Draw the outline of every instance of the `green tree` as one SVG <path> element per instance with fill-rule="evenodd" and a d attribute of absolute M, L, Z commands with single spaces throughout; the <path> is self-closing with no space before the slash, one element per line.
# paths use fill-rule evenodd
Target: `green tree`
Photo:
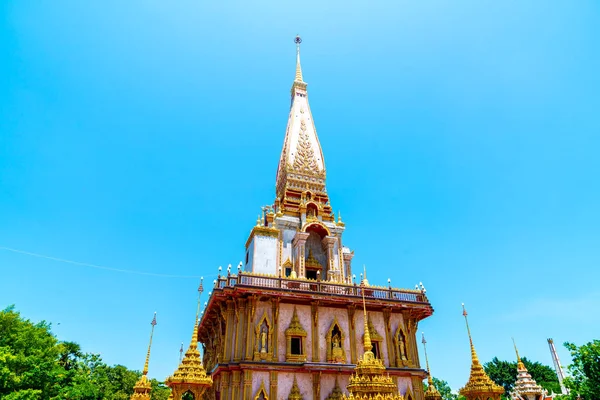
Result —
<path fill-rule="evenodd" d="M 444 380 L 433 377 L 432 378 L 435 388 L 439 391 L 441 395 L 443 400 L 457 400 L 458 396 L 457 394 L 453 394 L 451 389 L 448 383 Z M 428 384 L 424 382 L 424 390 L 427 390 Z"/>
<path fill-rule="evenodd" d="M 568 370 L 571 376 L 565 380 L 565 386 L 570 389 L 569 399 L 576 399 L 579 394 L 583 400 L 595 400 L 600 399 L 600 340 L 593 340 L 593 341 L 579 347 L 571 343 L 565 343 L 565 347 L 570 351 L 573 361 L 571 365 L 569 365 Z"/>
<path fill-rule="evenodd" d="M 79 345 L 73 342 L 59 342 L 51 332 L 49 324 L 43 321 L 36 324 L 24 319 L 11 306 L 0 312 L 0 398 L 4 400 L 53 400 L 57 399 L 90 400 L 128 400 L 133 392 L 133 386 L 142 374 L 138 371 L 132 371 L 121 365 L 109 366 L 104 363 L 99 355 L 83 353 Z M 151 396 L 153 400 L 167 400 L 170 390 L 162 383 L 152 378 L 152 389 Z"/>
<path fill-rule="evenodd" d="M 484 365 L 484 369 L 490 378 L 499 385 L 504 386 L 506 397 L 512 389 L 516 380 L 517 374 L 517 362 L 502 361 L 496 357 Z M 550 367 L 537 362 L 533 362 L 524 357 L 522 361 L 534 380 L 545 389 L 551 392 L 560 393 L 560 387 L 554 370 Z"/>

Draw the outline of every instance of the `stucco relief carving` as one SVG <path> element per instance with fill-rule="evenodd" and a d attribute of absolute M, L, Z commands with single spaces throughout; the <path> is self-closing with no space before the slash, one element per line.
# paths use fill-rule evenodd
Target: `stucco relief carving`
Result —
<path fill-rule="evenodd" d="M 266 312 L 264 312 L 262 317 L 259 321 L 255 328 L 255 340 L 254 361 L 259 361 L 264 360 L 269 361 L 273 361 L 273 342 L 272 337 L 273 331 L 272 326 L 273 328 L 272 322 L 270 321 Z"/>
<path fill-rule="evenodd" d="M 327 362 L 338 363 L 346 363 L 346 355 L 343 346 L 345 338 L 345 335 L 340 326 L 336 318 L 335 318 L 329 329 L 326 336 L 327 356 Z"/>

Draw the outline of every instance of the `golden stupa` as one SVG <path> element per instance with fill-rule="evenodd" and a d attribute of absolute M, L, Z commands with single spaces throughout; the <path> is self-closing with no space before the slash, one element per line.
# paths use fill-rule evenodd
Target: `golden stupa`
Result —
<path fill-rule="evenodd" d="M 150 400 L 151 384 L 147 377 L 148 371 L 149 361 L 152 342 L 154 328 L 156 324 L 156 312 L 151 323 L 152 326 L 150 339 L 145 362 L 143 370 L 142 375 L 139 379 L 134 386 L 134 392 L 130 398 L 132 400 Z"/>
<path fill-rule="evenodd" d="M 404 397 L 398 392 L 398 388 L 396 384 L 387 372 L 382 360 L 375 357 L 372 348 L 373 348 L 368 327 L 368 320 L 367 316 L 363 290 L 364 334 L 363 342 L 364 348 L 364 355 L 358 360 L 354 373 L 350 378 L 347 387 L 350 395 L 342 395 L 342 400 L 404 400 Z M 362 284 L 363 288 L 366 286 L 366 277 Z"/>
<path fill-rule="evenodd" d="M 199 294 L 195 321 L 191 341 L 185 355 L 176 371 L 164 383 L 171 388 L 173 399 L 180 400 L 185 393 L 189 392 L 193 395 L 195 399 L 200 399 L 205 390 L 213 386 L 213 381 L 211 377 L 206 375 L 206 371 L 203 366 L 199 350 L 197 345 L 198 339 L 198 321 L 200 302 L 200 295 L 202 291 L 202 282 L 198 289 Z"/>
<path fill-rule="evenodd" d="M 468 400 L 485 399 L 500 400 L 505 391 L 503 387 L 498 385 L 489 378 L 479 360 L 473 344 L 467 317 L 467 313 L 463 305 L 463 315 L 465 319 L 470 343 L 472 362 L 470 376 L 468 381 L 464 387 L 458 392 Z"/>

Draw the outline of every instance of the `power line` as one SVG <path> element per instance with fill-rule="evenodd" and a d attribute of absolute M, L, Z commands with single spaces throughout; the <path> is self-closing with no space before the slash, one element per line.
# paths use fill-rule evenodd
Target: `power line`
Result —
<path fill-rule="evenodd" d="M 16 253 L 35 257 L 73 265 L 82 266 L 116 272 L 140 275 L 168 278 L 197 279 L 201 276 L 191 275 L 178 275 L 164 274 L 132 270 L 109 267 L 92 264 L 59 258 L 26 251 L 2 246 L 0 246 L 0 250 L 4 250 Z M 204 275 L 208 277 L 217 276 L 216 275 Z"/>

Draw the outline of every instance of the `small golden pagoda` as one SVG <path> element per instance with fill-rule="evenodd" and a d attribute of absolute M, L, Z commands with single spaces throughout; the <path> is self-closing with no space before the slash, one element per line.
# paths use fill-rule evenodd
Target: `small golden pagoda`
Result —
<path fill-rule="evenodd" d="M 363 291 L 364 333 L 363 339 L 364 351 L 363 356 L 359 359 L 355 368 L 355 373 L 350 377 L 348 386 L 349 396 L 343 395 L 342 400 L 404 400 L 404 398 L 398 391 L 397 385 L 387 372 L 382 360 L 375 357 L 372 351 L 372 346 L 368 324 L 364 295 L 365 281 L 362 285 Z"/>
<path fill-rule="evenodd" d="M 428 357 L 426 347 L 426 342 L 425 338 L 423 333 L 422 335 L 422 344 L 423 344 L 427 370 L 428 376 L 428 387 L 425 393 L 425 400 L 441 400 L 442 396 L 435 386 L 433 380 L 430 370 L 428 361 Z"/>
<path fill-rule="evenodd" d="M 504 392 L 504 387 L 498 385 L 493 381 L 489 377 L 480 363 L 476 352 L 473 343 L 468 322 L 466 310 L 463 303 L 463 314 L 466 323 L 471 349 L 472 365 L 469 379 L 467 383 L 463 388 L 459 390 L 459 394 L 463 396 L 468 400 L 484 399 L 499 400 Z"/>
<path fill-rule="evenodd" d="M 203 289 L 201 283 L 198 289 L 199 294 L 195 321 L 191 341 L 185 355 L 176 371 L 165 382 L 167 386 L 171 388 L 172 392 L 172 398 L 176 400 L 181 400 L 184 394 L 190 392 L 194 397 L 194 399 L 200 399 L 205 390 L 213 386 L 213 381 L 211 377 L 207 375 L 202 363 L 197 344 L 198 340 L 198 322 L 200 303 L 200 295 Z"/>
<path fill-rule="evenodd" d="M 130 398 L 132 400 L 150 400 L 151 384 L 147 377 L 148 371 L 149 360 L 151 348 L 154 329 L 156 322 L 156 313 L 154 313 L 153 319 L 151 323 L 152 326 L 150 340 L 147 352 L 146 358 L 142 375 L 136 383 L 134 387 L 134 392 Z"/>

